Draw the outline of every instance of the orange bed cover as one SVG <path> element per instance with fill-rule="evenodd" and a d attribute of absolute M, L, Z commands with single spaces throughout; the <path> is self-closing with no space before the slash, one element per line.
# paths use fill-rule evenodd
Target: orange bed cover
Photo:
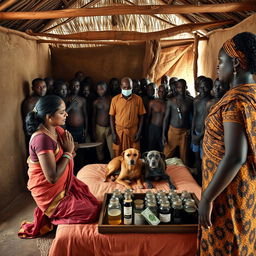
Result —
<path fill-rule="evenodd" d="M 164 234 L 139 234 L 135 233 L 127 234 L 102 234 L 98 233 L 97 223 L 92 224 L 81 224 L 59 225 L 57 229 L 56 236 L 50 249 L 49 256 L 137 256 L 194 256 L 196 252 L 196 234 L 191 234 L 187 233 L 183 234 L 174 233 Z M 107 182 L 103 182 L 106 165 L 102 164 L 93 164 L 86 166 L 80 170 L 77 176 L 89 186 L 91 192 L 96 196 L 99 201 L 103 201 L 104 193 L 111 193 L 116 187 L 122 191 L 125 189 L 123 186 L 111 181 Z M 195 193 L 200 200 L 201 194 L 201 189 L 197 184 L 187 169 L 182 166 L 168 165 L 167 171 L 178 191 L 186 190 Z M 168 184 L 165 181 L 154 183 L 155 190 L 169 190 Z M 133 185 L 134 192 L 146 192 L 148 189 L 140 189 Z"/>

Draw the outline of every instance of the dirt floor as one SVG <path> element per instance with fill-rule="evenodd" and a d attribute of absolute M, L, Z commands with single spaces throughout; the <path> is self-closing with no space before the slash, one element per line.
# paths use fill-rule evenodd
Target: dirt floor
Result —
<path fill-rule="evenodd" d="M 0 255 L 3 256 L 18 256 L 16 255 L 23 256 L 40 256 L 40 252 L 38 248 L 37 249 L 37 244 L 36 239 L 22 239 L 18 238 L 17 233 L 19 229 L 21 222 L 24 220 L 33 221 L 33 215 L 35 204 L 30 194 L 25 192 L 17 198 L 6 208 L 0 212 Z"/>

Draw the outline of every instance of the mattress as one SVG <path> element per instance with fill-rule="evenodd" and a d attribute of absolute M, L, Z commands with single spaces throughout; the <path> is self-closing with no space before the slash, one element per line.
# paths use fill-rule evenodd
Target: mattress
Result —
<path fill-rule="evenodd" d="M 128 234 L 102 234 L 98 233 L 97 223 L 91 224 L 79 224 L 59 225 L 56 232 L 56 236 L 52 244 L 49 254 L 51 256 L 80 256 L 84 255 L 89 256 L 144 256 L 193 256 L 196 252 L 196 233 L 188 233 L 180 234 L 176 233 L 160 234 L 138 234 L 134 233 Z M 106 165 L 102 164 L 94 164 L 83 167 L 78 173 L 77 177 L 88 185 L 91 191 L 99 201 L 102 201 L 105 193 L 110 193 L 117 188 L 124 192 L 125 187 L 112 181 L 104 182 Z M 195 193 L 200 200 L 201 194 L 201 189 L 191 175 L 187 168 L 183 166 L 168 165 L 166 171 L 171 178 L 178 191 L 186 190 Z M 154 188 L 152 191 L 163 190 L 170 190 L 167 181 L 153 182 Z M 135 193 L 142 193 L 147 191 L 147 189 L 139 189 L 135 183 L 132 187 Z"/>

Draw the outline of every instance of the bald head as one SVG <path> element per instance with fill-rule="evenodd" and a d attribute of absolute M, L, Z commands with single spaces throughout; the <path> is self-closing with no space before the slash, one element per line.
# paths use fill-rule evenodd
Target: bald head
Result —
<path fill-rule="evenodd" d="M 121 89 L 124 90 L 129 90 L 133 88 L 133 83 L 132 79 L 128 77 L 125 77 L 121 79 Z"/>

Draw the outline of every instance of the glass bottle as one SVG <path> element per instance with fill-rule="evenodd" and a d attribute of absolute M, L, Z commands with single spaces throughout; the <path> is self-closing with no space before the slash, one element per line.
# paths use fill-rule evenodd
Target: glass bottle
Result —
<path fill-rule="evenodd" d="M 157 218 L 158 216 L 158 209 L 156 201 L 148 201 L 147 204 L 147 206 L 152 212 Z"/>
<path fill-rule="evenodd" d="M 170 223 L 171 221 L 171 210 L 169 201 L 162 201 L 159 209 L 159 218 L 162 223 Z"/>
<path fill-rule="evenodd" d="M 182 191 L 181 195 L 181 199 L 183 202 L 184 204 L 186 200 L 191 198 L 191 196 L 189 192 L 185 190 L 183 191 Z"/>
<path fill-rule="evenodd" d="M 138 199 L 134 201 L 134 225 L 143 225 L 145 224 L 145 220 L 143 216 L 141 215 L 141 211 L 142 212 L 144 208 L 144 204 L 143 200 L 139 199 Z"/>
<path fill-rule="evenodd" d="M 123 196 L 120 190 L 119 189 L 115 189 L 113 192 L 112 198 L 113 197 L 117 197 L 118 198 L 121 205 L 122 205 L 123 201 Z"/>
<path fill-rule="evenodd" d="M 111 225 L 117 225 L 121 224 L 122 218 L 121 209 L 121 205 L 118 198 L 114 197 L 112 197 L 108 205 L 108 211 L 107 209 L 108 217 L 108 223 Z"/>
<path fill-rule="evenodd" d="M 172 204 L 173 212 L 173 222 L 176 224 L 182 223 L 183 219 L 182 214 L 183 216 L 183 209 L 182 200 L 180 199 L 175 199 Z"/>
<path fill-rule="evenodd" d="M 188 199 L 185 203 L 184 209 L 185 215 L 185 219 L 186 223 L 191 223 L 193 224 L 198 223 L 198 217 L 197 208 L 195 204 L 195 201 L 192 199 Z"/>
<path fill-rule="evenodd" d="M 132 223 L 132 198 L 130 193 L 125 193 L 124 195 L 123 212 L 124 215 L 123 220 L 125 225 L 131 225 Z"/>

